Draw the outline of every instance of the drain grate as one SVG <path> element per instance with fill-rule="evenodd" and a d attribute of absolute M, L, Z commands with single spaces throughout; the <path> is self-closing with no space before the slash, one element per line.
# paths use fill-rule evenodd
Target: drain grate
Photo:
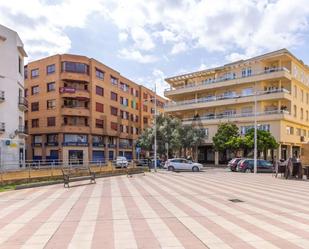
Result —
<path fill-rule="evenodd" d="M 229 201 L 236 203 L 245 202 L 239 199 L 229 199 Z"/>

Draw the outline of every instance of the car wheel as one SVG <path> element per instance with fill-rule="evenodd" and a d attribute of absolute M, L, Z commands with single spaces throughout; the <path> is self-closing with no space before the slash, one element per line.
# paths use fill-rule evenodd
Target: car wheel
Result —
<path fill-rule="evenodd" d="M 193 172 L 199 172 L 199 168 L 196 166 L 195 165 L 192 169 Z"/>
<path fill-rule="evenodd" d="M 252 173 L 252 170 L 250 168 L 246 168 L 245 171 L 245 173 Z"/>
<path fill-rule="evenodd" d="M 173 166 L 168 166 L 168 171 L 174 171 L 175 170 Z"/>

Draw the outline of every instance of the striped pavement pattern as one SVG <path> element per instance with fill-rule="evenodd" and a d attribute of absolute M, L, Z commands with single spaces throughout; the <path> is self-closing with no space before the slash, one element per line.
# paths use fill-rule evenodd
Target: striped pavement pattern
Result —
<path fill-rule="evenodd" d="M 144 175 L 135 175 L 131 178 L 124 176 L 98 179 L 96 184 L 81 184 L 66 190 L 60 185 L 0 193 L 0 248 L 21 248 L 26 249 L 47 248 L 51 249 L 60 248 L 76 249 L 81 248 L 128 249 L 153 249 L 157 248 L 170 249 L 187 248 L 191 249 L 210 248 L 260 248 L 264 249 L 273 248 L 309 248 L 309 182 L 275 178 L 268 174 L 252 174 L 234 173 L 219 169 L 211 169 L 197 173 L 186 172 L 178 173 L 161 171 L 157 173 L 148 173 Z M 243 202 L 234 203 L 229 199 L 238 199 Z"/>

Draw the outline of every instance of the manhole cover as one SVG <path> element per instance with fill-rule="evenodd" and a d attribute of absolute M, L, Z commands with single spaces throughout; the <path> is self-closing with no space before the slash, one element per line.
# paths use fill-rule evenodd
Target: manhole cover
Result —
<path fill-rule="evenodd" d="M 229 201 L 236 203 L 243 202 L 245 202 L 239 199 L 229 199 Z"/>

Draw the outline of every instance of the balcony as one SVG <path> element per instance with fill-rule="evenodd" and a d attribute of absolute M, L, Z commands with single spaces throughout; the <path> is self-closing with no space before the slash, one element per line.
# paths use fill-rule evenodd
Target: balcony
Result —
<path fill-rule="evenodd" d="M 90 110 L 86 108 L 82 107 L 76 107 L 66 106 L 62 106 L 61 113 L 62 111 L 62 115 L 71 116 L 90 116 Z"/>
<path fill-rule="evenodd" d="M 119 148 L 124 149 L 132 149 L 132 145 L 128 144 L 123 144 L 119 143 Z"/>
<path fill-rule="evenodd" d="M 24 97 L 19 97 L 18 101 L 18 105 L 21 111 L 25 111 L 28 110 L 28 102 L 26 98 Z"/>
<path fill-rule="evenodd" d="M 77 124 L 79 125 L 69 124 L 62 124 L 61 131 L 65 133 L 90 133 L 90 128 L 89 126 L 81 125 Z"/>
<path fill-rule="evenodd" d="M 61 80 L 67 80 L 77 82 L 83 83 L 87 83 L 90 82 L 90 77 L 89 75 L 85 73 L 69 72 L 61 72 Z"/>
<path fill-rule="evenodd" d="M 81 100 L 88 100 L 90 98 L 90 94 L 89 91 L 85 90 L 78 89 L 71 87 L 61 87 L 60 86 L 59 91 L 62 97 L 73 98 Z"/>
<path fill-rule="evenodd" d="M 28 131 L 27 132 L 27 127 L 23 126 L 24 125 L 19 125 L 17 131 L 16 131 L 18 135 L 22 136 L 27 135 Z"/>
<path fill-rule="evenodd" d="M 0 102 L 3 102 L 5 99 L 5 92 L 4 91 L 0 91 Z"/>
<path fill-rule="evenodd" d="M 240 95 L 234 94 L 232 95 L 227 95 L 213 96 L 196 99 L 181 101 L 168 103 L 165 107 L 165 112 L 171 112 L 187 110 L 196 109 L 207 108 L 219 106 L 238 104 L 250 102 L 254 102 L 254 94 L 244 95 Z M 262 101 L 280 99 L 286 99 L 291 100 L 291 96 L 290 92 L 286 89 L 282 88 L 283 89 L 277 89 L 266 91 L 261 91 L 257 92 L 257 101 Z"/>
<path fill-rule="evenodd" d="M 0 122 L 0 133 L 4 133 L 5 131 L 5 123 L 4 122 Z"/>
<path fill-rule="evenodd" d="M 200 122 L 210 124 L 215 124 L 221 122 L 237 121 L 240 122 L 244 121 L 245 122 L 252 122 L 254 121 L 255 113 L 240 113 L 238 114 L 211 114 L 204 116 L 194 118 L 188 118 L 182 119 L 183 124 L 187 125 L 191 125 L 193 123 Z M 289 111 L 283 110 L 271 110 L 273 111 L 268 111 L 257 113 L 256 114 L 257 118 L 259 121 L 264 120 L 273 120 L 288 119 L 292 119 L 292 116 L 291 116 Z"/>
<path fill-rule="evenodd" d="M 116 148 L 118 146 L 115 144 L 108 144 L 108 148 Z"/>
<path fill-rule="evenodd" d="M 286 78 L 291 80 L 291 75 L 289 69 L 282 67 L 284 68 L 273 68 L 252 74 L 249 76 L 244 77 L 224 78 L 218 78 L 190 84 L 173 88 L 169 88 L 164 91 L 164 94 L 166 97 L 181 94 L 192 92 L 197 92 L 209 89 L 217 88 L 246 83 L 266 80 L 273 79 L 282 78 Z"/>

